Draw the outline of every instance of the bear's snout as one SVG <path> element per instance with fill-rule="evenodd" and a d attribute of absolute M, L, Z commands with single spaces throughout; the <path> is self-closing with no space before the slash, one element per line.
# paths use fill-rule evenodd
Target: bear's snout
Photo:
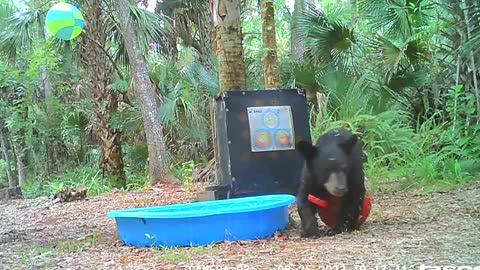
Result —
<path fill-rule="evenodd" d="M 345 195 L 348 191 L 346 176 L 344 173 L 340 172 L 341 173 L 331 173 L 327 181 L 324 185 L 325 189 L 332 195 L 337 197 L 341 197 Z"/>
<path fill-rule="evenodd" d="M 348 188 L 345 186 L 343 187 L 336 187 L 334 191 L 334 194 L 331 194 L 338 197 L 345 195 L 348 191 Z"/>

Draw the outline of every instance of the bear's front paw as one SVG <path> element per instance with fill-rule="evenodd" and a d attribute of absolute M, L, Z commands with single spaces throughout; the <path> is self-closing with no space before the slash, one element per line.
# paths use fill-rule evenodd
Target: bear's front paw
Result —
<path fill-rule="evenodd" d="M 325 235 L 328 236 L 332 236 L 342 233 L 341 229 L 337 228 L 330 228 L 326 230 Z"/>
<path fill-rule="evenodd" d="M 301 237 L 308 238 L 314 238 L 319 236 L 320 234 L 320 232 L 318 228 L 316 227 L 311 227 L 307 228 L 304 228 L 302 234 L 301 232 Z"/>
<path fill-rule="evenodd" d="M 337 234 L 346 233 L 351 232 L 353 229 L 349 226 L 339 226 L 337 227 L 328 229 L 326 233 L 327 236 L 333 236 Z"/>

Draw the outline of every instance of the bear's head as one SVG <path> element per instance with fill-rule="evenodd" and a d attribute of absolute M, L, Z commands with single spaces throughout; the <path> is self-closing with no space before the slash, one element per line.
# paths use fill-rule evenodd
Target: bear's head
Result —
<path fill-rule="evenodd" d="M 357 142 L 357 137 L 354 135 L 342 141 L 336 141 L 329 143 L 323 143 L 319 146 L 312 145 L 310 142 L 302 141 L 298 142 L 296 146 L 297 149 L 305 159 L 309 177 L 318 185 L 323 185 L 330 194 L 337 197 L 343 197 L 348 191 L 348 183 L 347 178 L 350 168 L 350 154 L 352 150 Z"/>

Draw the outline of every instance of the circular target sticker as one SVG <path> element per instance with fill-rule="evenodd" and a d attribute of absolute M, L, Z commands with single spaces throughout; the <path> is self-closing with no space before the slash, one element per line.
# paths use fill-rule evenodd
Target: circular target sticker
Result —
<path fill-rule="evenodd" d="M 289 132 L 285 130 L 280 130 L 276 132 L 275 137 L 275 143 L 281 147 L 286 147 L 291 145 L 291 137 Z"/>
<path fill-rule="evenodd" d="M 266 127 L 270 128 L 274 128 L 278 127 L 279 123 L 279 116 L 275 113 L 270 111 L 270 112 L 265 113 L 264 117 L 263 118 L 263 122 Z"/>
<path fill-rule="evenodd" d="M 270 133 L 266 131 L 261 131 L 257 132 L 254 138 L 255 145 L 261 148 L 264 148 L 271 144 L 271 140 Z"/>

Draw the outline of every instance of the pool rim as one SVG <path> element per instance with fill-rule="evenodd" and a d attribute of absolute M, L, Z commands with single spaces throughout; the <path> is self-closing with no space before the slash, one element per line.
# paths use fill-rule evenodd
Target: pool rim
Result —
<path fill-rule="evenodd" d="M 281 207 L 287 207 L 296 201 L 296 197 L 290 194 L 273 194 L 269 195 L 264 195 L 218 200 L 180 203 L 165 205 L 136 208 L 130 208 L 108 211 L 106 216 L 113 218 L 154 218 L 158 219 L 177 218 L 189 218 L 240 213 L 260 211 Z M 176 211 L 176 209 L 192 207 L 207 206 L 218 206 L 223 204 L 238 204 L 238 206 L 229 208 L 217 208 L 197 210 L 199 209 L 188 211 L 189 210 Z M 252 205 L 243 205 L 242 202 L 257 201 L 260 200 L 264 200 L 268 202 Z M 162 212 L 155 212 L 159 209 L 162 209 Z M 172 211 L 164 211 L 169 209 Z"/>

